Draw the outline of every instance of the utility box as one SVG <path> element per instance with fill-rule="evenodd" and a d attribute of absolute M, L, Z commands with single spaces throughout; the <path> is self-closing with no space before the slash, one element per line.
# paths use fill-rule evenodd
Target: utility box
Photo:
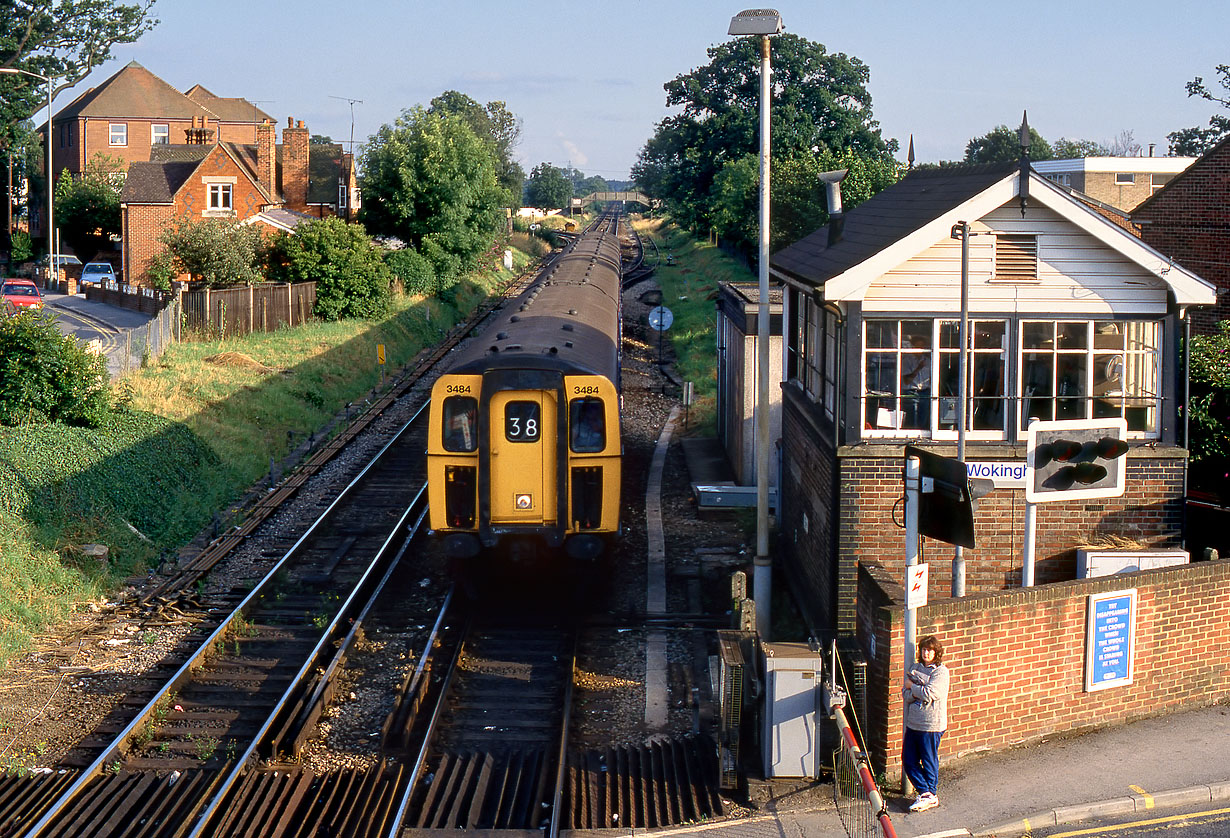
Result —
<path fill-rule="evenodd" d="M 1077 578 L 1081 579 L 1181 565 L 1189 562 L 1189 554 L 1182 550 L 1152 550 L 1134 551 L 1085 549 L 1077 549 Z"/>
<path fill-rule="evenodd" d="M 818 732 L 820 712 L 823 656 L 803 643 L 766 643 L 761 645 L 764 651 L 765 697 L 763 748 L 763 764 L 766 778 L 817 778 L 822 761 Z"/>

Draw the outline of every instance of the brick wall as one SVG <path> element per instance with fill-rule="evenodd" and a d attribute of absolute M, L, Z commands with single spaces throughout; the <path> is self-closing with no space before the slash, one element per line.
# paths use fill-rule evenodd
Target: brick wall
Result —
<path fill-rule="evenodd" d="M 936 634 L 942 639 L 953 678 L 949 701 L 949 729 L 941 745 L 941 763 L 984 750 L 998 750 L 1058 733 L 1129 721 L 1185 708 L 1213 704 L 1230 695 L 1230 559 L 1151 571 L 1069 582 L 933 602 L 918 612 L 917 635 Z M 858 638 L 868 660 L 868 749 L 877 768 L 899 778 L 902 705 L 900 687 L 903 662 L 903 589 L 893 574 L 876 564 L 866 564 L 859 575 Z M 1138 590 L 1133 684 L 1090 692 L 1083 690 L 1088 595 L 1131 588 Z"/>
<path fill-rule="evenodd" d="M 1141 236 L 1145 242 L 1218 287 L 1219 294 L 1216 306 L 1192 309 L 1192 328 L 1198 332 L 1213 332 L 1218 321 L 1230 318 L 1230 228 L 1230 138 L 1213 148 L 1133 215 L 1133 220 L 1141 223 Z"/>
<path fill-rule="evenodd" d="M 789 572 L 802 587 L 800 603 L 811 626 L 845 635 L 855 629 L 858 563 L 875 562 L 898 576 L 904 573 L 904 548 L 903 445 L 882 444 L 846 445 L 835 451 L 806 406 L 788 387 L 783 429 L 783 506 L 781 523 L 782 551 Z M 1127 490 L 1121 498 L 1042 504 L 1037 507 L 1035 583 L 1042 584 L 1075 578 L 1077 546 L 1107 535 L 1125 536 L 1152 547 L 1176 547 L 1181 543 L 1183 522 L 1183 483 L 1187 452 L 1175 447 L 1132 448 L 1127 461 Z M 974 520 L 976 547 L 965 551 L 966 593 L 1014 588 L 1021 584 L 1025 502 L 1023 489 L 998 489 L 981 499 Z M 929 562 L 932 597 L 950 595 L 952 546 L 924 537 L 921 560 Z M 1024 446 L 996 444 L 985 448 L 970 442 L 966 455 L 973 460 L 1024 460 Z M 838 497 L 833 497 L 833 470 L 839 475 Z M 952 457 L 956 452 L 936 445 L 935 452 Z M 803 513 L 809 515 L 810 533 L 802 524 Z M 832 526 L 836 526 L 836 544 L 832 539 Z"/>
<path fill-rule="evenodd" d="M 309 211 L 307 203 L 309 171 L 309 131 L 300 120 L 296 126 L 289 125 L 283 129 L 282 180 L 282 189 L 287 209 L 303 212 Z"/>

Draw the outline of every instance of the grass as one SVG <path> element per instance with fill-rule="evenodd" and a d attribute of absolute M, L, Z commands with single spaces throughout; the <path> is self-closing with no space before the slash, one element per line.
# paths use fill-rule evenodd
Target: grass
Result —
<path fill-rule="evenodd" d="M 663 292 L 663 303 L 674 315 L 672 327 L 666 334 L 676 358 L 676 370 L 683 380 L 693 382 L 694 402 L 690 410 L 689 425 L 695 435 L 713 435 L 716 431 L 716 316 L 714 304 L 720 282 L 754 282 L 756 278 L 748 268 L 710 243 L 698 240 L 666 218 L 634 220 L 634 227 L 643 238 L 651 238 L 657 244 L 661 258 L 655 278 Z M 673 256 L 674 265 L 667 265 L 667 254 Z"/>
<path fill-rule="evenodd" d="M 0 666 L 28 648 L 33 635 L 70 617 L 75 611 L 114 593 L 122 580 L 170 556 L 208 525 L 211 517 L 269 474 L 271 459 L 280 460 L 311 435 L 318 435 L 348 402 L 358 409 L 381 379 L 376 346 L 385 345 L 386 379 L 430 345 L 512 275 L 500 268 L 465 278 L 436 298 L 395 296 L 389 315 L 378 320 L 315 323 L 266 334 L 176 343 L 156 361 L 113 386 L 126 405 L 108 426 L 96 430 L 55 425 L 0 428 Z M 107 545 L 109 554 L 105 563 L 85 554 L 80 547 L 92 543 Z M 514 271 L 523 268 L 532 257 L 514 250 Z"/>

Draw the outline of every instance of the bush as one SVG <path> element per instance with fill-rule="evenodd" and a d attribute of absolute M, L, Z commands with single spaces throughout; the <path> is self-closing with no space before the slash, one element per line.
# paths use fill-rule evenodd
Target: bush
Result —
<path fill-rule="evenodd" d="M 12 233 L 11 238 L 11 251 L 10 255 L 11 261 L 14 264 L 26 261 L 32 258 L 33 254 L 33 248 L 30 235 L 24 231 L 19 230 Z"/>
<path fill-rule="evenodd" d="M 0 321 L 0 424 L 10 426 L 31 423 L 61 422 L 67 424 L 97 427 L 111 414 L 110 395 L 104 358 L 87 352 L 75 338 L 62 334 L 50 315 L 27 312 Z"/>
<path fill-rule="evenodd" d="M 347 223 L 336 217 L 307 222 L 299 226 L 293 235 L 280 235 L 273 243 L 270 254 L 270 280 L 285 282 L 316 282 L 316 315 L 326 320 L 336 320 L 346 317 L 368 318 L 382 316 L 388 309 L 392 274 L 385 262 L 380 249 L 370 238 L 361 225 Z"/>
<path fill-rule="evenodd" d="M 176 267 L 189 274 L 193 280 L 210 287 L 226 287 L 256 284 L 264 280 L 258 267 L 264 262 L 266 248 L 263 234 L 253 225 L 236 225 L 232 219 L 211 219 L 201 221 L 181 220 L 178 226 L 164 231 L 158 238 L 174 257 Z"/>
<path fill-rule="evenodd" d="M 385 260 L 394 276 L 400 280 L 407 294 L 429 296 L 434 294 L 439 290 L 435 271 L 431 263 L 421 254 L 412 248 L 408 247 L 401 250 L 391 251 L 386 255 Z"/>
<path fill-rule="evenodd" d="M 1188 444 L 1190 459 L 1190 479 L 1192 487 L 1230 497 L 1230 421 L 1230 321 L 1221 321 L 1218 332 L 1212 335 L 1193 335 L 1191 349 L 1190 437 Z"/>

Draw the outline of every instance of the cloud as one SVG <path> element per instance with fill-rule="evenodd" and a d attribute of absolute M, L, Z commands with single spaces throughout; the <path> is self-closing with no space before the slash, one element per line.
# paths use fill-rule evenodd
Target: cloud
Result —
<path fill-rule="evenodd" d="M 585 165 L 588 161 L 588 156 L 572 141 L 564 137 L 560 134 L 557 134 L 563 147 L 567 153 L 573 167 L 580 167 Z"/>

